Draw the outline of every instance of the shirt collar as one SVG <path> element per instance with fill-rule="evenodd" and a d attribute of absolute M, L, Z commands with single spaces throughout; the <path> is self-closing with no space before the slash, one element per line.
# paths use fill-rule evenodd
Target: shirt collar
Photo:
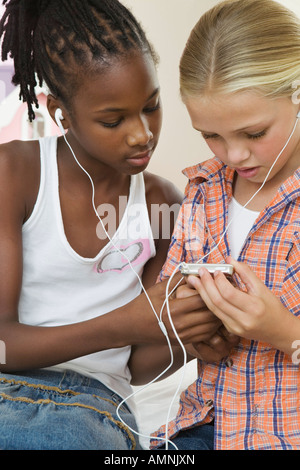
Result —
<path fill-rule="evenodd" d="M 211 180 L 217 177 L 223 177 L 228 184 L 227 188 L 232 187 L 235 171 L 236 170 L 230 168 L 215 156 L 214 158 L 185 169 L 183 170 L 183 174 L 188 178 L 191 183 L 200 183 L 204 181 Z M 288 199 L 292 200 L 300 196 L 300 167 L 281 185 L 276 198 L 277 199 L 278 195 L 280 199 Z"/>
<path fill-rule="evenodd" d="M 187 168 L 183 170 L 183 174 L 191 181 L 197 178 L 199 178 L 203 180 L 207 180 L 211 178 L 219 172 L 227 167 L 222 161 L 215 157 L 202 163 Z"/>

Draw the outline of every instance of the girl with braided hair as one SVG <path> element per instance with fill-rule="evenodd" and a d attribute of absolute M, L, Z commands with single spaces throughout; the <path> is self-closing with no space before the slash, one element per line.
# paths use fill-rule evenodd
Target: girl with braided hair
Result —
<path fill-rule="evenodd" d="M 64 136 L 43 138 L 39 141 L 14 141 L 0 146 L 0 336 L 6 347 L 6 363 L 1 365 L 0 384 L 0 449 L 140 449 L 139 443 L 133 431 L 136 427 L 130 400 L 122 406 L 123 422 L 116 414 L 116 404 L 131 394 L 130 383 L 142 383 L 153 378 L 169 364 L 170 360 L 166 339 L 159 326 L 147 297 L 151 299 L 154 309 L 159 312 L 165 297 L 165 283 L 154 283 L 165 258 L 169 242 L 161 236 L 154 240 L 148 213 L 153 204 L 172 204 L 181 202 L 181 194 L 165 180 L 145 171 L 158 141 L 161 125 L 159 86 L 156 71 L 156 56 L 141 27 L 129 11 L 115 0 L 5 0 L 6 9 L 0 23 L 0 34 L 2 41 L 2 59 L 13 58 L 15 69 L 13 84 L 20 86 L 20 96 L 28 105 L 29 120 L 33 121 L 38 104 L 35 92 L 37 84 L 47 86 L 49 90 L 47 104 L 50 115 L 62 128 Z M 170 307 L 175 327 L 185 343 L 201 342 L 213 336 L 220 324 L 197 296 L 186 299 L 171 299 Z M 106 238 L 92 202 L 108 205 L 115 208 L 118 225 L 110 230 L 111 240 Z M 175 335 L 164 313 L 163 321 L 173 344 Z M 141 278 L 148 294 L 141 292 L 141 286 L 131 266 Z M 183 362 L 175 359 L 174 368 Z"/>
<path fill-rule="evenodd" d="M 211 364 L 199 361 L 197 380 L 182 393 L 176 418 L 169 423 L 167 434 L 180 450 L 300 450 L 300 385 L 299 362 L 300 310 L 300 102 L 295 91 L 300 79 L 300 18 L 275 0 L 225 0 L 219 2 L 199 18 L 189 36 L 180 61 L 180 91 L 194 128 L 200 132 L 213 153 L 214 157 L 185 171 L 188 181 L 185 201 L 175 231 L 178 241 L 174 240 L 161 276 L 163 280 L 184 255 L 186 263 L 204 258 L 207 263 L 230 262 L 234 267 L 233 283 L 220 272 L 212 275 L 205 269 L 199 269 L 199 277 L 191 276 L 188 280 L 191 290 L 195 289 L 228 330 L 241 338 L 225 360 Z M 201 220 L 207 230 L 191 230 Z M 161 438 L 167 432 L 164 426 L 154 436 Z"/>

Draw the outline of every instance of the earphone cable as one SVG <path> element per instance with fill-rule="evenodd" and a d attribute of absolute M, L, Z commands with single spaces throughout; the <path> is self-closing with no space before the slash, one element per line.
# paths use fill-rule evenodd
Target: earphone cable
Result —
<path fill-rule="evenodd" d="M 150 382 L 143 386 L 139 391 L 143 390 L 159 379 L 163 375 L 172 367 L 174 359 L 172 347 L 168 334 L 162 319 L 163 310 L 166 305 L 168 318 L 175 336 L 183 352 L 184 357 L 183 364 L 183 370 L 182 375 L 169 407 L 165 427 L 165 438 L 155 438 L 164 441 L 167 450 L 169 442 L 177 449 L 174 443 L 168 439 L 168 425 L 172 406 L 177 395 L 184 377 L 185 370 L 187 362 L 187 355 L 186 350 L 175 328 L 170 311 L 169 298 L 182 281 L 183 276 L 169 294 L 170 284 L 177 271 L 179 270 L 181 264 L 177 264 L 167 282 L 165 299 L 158 315 L 144 286 L 140 277 L 136 272 L 126 254 L 122 253 L 110 237 L 106 230 L 102 220 L 97 211 L 95 205 L 95 190 L 94 183 L 90 175 L 80 163 L 66 137 L 65 132 L 63 132 L 63 137 L 77 164 L 88 177 L 92 187 L 92 206 L 95 213 L 102 226 L 104 232 L 114 247 L 120 254 L 126 258 L 131 269 L 137 278 L 142 289 L 157 320 L 161 330 L 166 338 L 170 353 L 171 359 L 170 363 L 165 370 Z M 219 241 L 211 251 L 199 259 L 197 263 L 199 263 L 218 248 L 234 219 L 238 216 L 241 211 L 245 209 L 256 196 L 263 188 L 267 181 L 276 163 L 288 145 L 294 133 L 300 117 L 300 112 L 298 112 L 295 124 L 291 133 L 285 145 L 273 163 L 262 184 L 254 194 L 240 210 L 229 222 Z M 117 414 L 119 419 L 128 427 L 128 425 L 121 419 L 119 412 L 121 405 L 139 392 L 134 392 L 120 402 L 117 408 Z M 130 428 L 134 433 L 142 437 L 152 438 L 150 436 L 146 436 Z"/>
<path fill-rule="evenodd" d="M 78 160 L 73 150 L 66 137 L 65 133 L 63 133 L 64 139 L 74 159 L 77 164 L 86 175 L 89 179 L 91 184 L 92 190 L 92 206 L 95 213 L 97 217 L 100 222 L 105 234 L 110 241 L 114 248 L 127 260 L 130 267 L 133 272 L 137 278 L 139 283 L 157 320 L 159 326 L 167 341 L 170 353 L 171 360 L 168 366 L 155 378 L 151 382 L 144 385 L 142 389 L 144 389 L 154 383 L 172 367 L 174 359 L 173 358 L 173 352 L 172 348 L 167 331 L 161 317 L 157 313 L 149 296 L 138 274 L 134 269 L 129 259 L 126 254 L 121 252 L 119 248 L 115 244 L 109 235 L 104 225 L 102 220 L 97 211 L 95 205 L 95 189 L 93 180 L 89 173 L 85 169 Z M 120 421 L 130 429 L 134 433 L 142 437 L 152 438 L 150 436 L 144 435 L 136 431 L 128 426 L 120 416 L 120 409 L 122 405 L 131 398 L 139 392 L 134 392 L 121 401 L 116 410 L 116 413 Z M 159 439 L 165 441 L 167 448 L 168 446 L 168 442 L 165 437 Z M 174 447 L 177 451 L 176 445 L 170 442 Z M 164 301 L 163 306 L 166 305 Z M 177 331 L 174 329 L 175 333 Z M 179 342 L 180 340 L 178 336 Z"/>

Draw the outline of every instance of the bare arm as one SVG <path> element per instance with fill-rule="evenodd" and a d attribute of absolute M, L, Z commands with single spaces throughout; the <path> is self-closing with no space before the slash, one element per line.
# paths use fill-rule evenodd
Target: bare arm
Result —
<path fill-rule="evenodd" d="M 91 353 L 113 347 L 117 347 L 129 344 L 132 338 L 129 330 L 116 328 L 122 320 L 123 309 L 119 309 L 108 316 L 101 317 L 74 325 L 49 328 L 30 326 L 19 323 L 18 307 L 22 281 L 22 227 L 34 205 L 38 189 L 39 177 L 39 160 L 31 155 L 39 155 L 38 143 L 29 143 L 15 142 L 1 146 L 0 152 L 0 338 L 6 345 L 6 364 L 1 366 L 1 371 L 9 371 L 29 369 L 49 366 Z"/>
<path fill-rule="evenodd" d="M 38 165 L 32 165 L 31 155 L 37 150 L 32 143 L 18 143 L 1 146 L 0 153 L 0 340 L 6 343 L 6 364 L 1 366 L 1 371 L 12 371 L 46 367 L 99 351 L 112 348 L 117 348 L 133 344 L 153 344 L 165 346 L 165 340 L 146 298 L 143 294 L 129 304 L 102 316 L 76 324 L 54 327 L 39 327 L 26 325 L 19 323 L 18 306 L 22 283 L 22 226 L 35 202 L 38 186 L 37 182 L 39 171 Z M 184 335 L 186 340 L 195 335 L 193 328 L 196 322 L 195 313 L 199 305 L 199 300 L 195 298 L 191 302 L 183 304 L 179 302 L 173 303 L 174 319 L 184 315 L 184 321 L 179 329 Z M 150 296 L 158 312 L 164 299 L 165 287 L 157 285 L 150 289 Z M 171 330 L 170 335 L 174 342 Z"/>
<path fill-rule="evenodd" d="M 155 282 L 167 257 L 167 253 L 176 218 L 176 209 L 179 211 L 183 196 L 172 184 L 159 177 L 148 178 L 147 192 L 148 210 L 150 215 L 154 215 L 155 219 L 151 221 L 154 234 L 157 236 L 156 243 L 156 256 L 146 265 L 143 277 L 144 286 L 152 286 Z M 150 344 L 133 345 L 129 366 L 131 371 L 133 384 L 138 385 L 148 382 L 157 376 L 169 366 L 171 361 L 171 353 L 166 339 L 161 346 Z M 178 317 L 176 310 L 179 305 L 174 298 L 170 303 L 172 310 L 172 319 L 175 329 L 183 341 L 187 344 L 181 329 L 185 320 L 193 314 L 193 331 L 189 331 L 191 335 L 195 334 L 200 342 L 210 338 L 216 331 L 220 324 L 217 318 L 209 311 L 199 296 L 197 296 L 194 313 L 190 312 L 189 300 L 181 298 L 180 310 Z M 164 321 L 172 338 L 173 364 L 162 378 L 171 374 L 184 364 L 184 354 L 171 328 L 165 308 L 164 313 Z M 188 356 L 188 360 L 201 355 L 190 345 L 188 350 L 193 351 L 193 356 Z M 166 296 L 166 281 L 161 286 L 162 302 Z M 206 356 L 212 356 L 220 358 L 215 350 L 206 352 Z M 182 278 L 179 273 L 174 279 L 172 287 Z M 175 218 L 172 214 L 175 209 Z M 186 310 L 186 318 L 183 317 Z M 158 207 L 160 209 L 158 218 Z M 156 312 L 160 314 L 160 309 Z"/>

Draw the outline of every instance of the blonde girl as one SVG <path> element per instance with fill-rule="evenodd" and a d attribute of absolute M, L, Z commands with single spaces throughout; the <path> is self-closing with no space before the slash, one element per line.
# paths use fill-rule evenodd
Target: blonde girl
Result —
<path fill-rule="evenodd" d="M 0 145 L 0 339 L 6 348 L 6 364 L 1 364 L 0 385 L 0 448 L 23 450 L 135 450 L 140 448 L 131 400 L 121 406 L 122 422 L 116 412 L 118 404 L 131 394 L 130 382 L 141 383 L 153 378 L 171 363 L 166 340 L 145 294 L 141 295 L 141 279 L 156 311 L 160 311 L 165 295 L 164 284 L 153 286 L 166 256 L 169 240 L 160 235 L 155 241 L 148 213 L 152 204 L 172 204 L 181 202 L 181 195 L 171 183 L 145 171 L 157 145 L 161 127 L 160 89 L 156 71 L 157 58 L 140 25 L 128 9 L 117 0 L 4 0 L 5 10 L 0 25 L 2 60 L 12 57 L 14 62 L 13 84 L 20 86 L 20 97 L 27 103 L 29 121 L 35 118 L 36 84 L 46 84 L 49 90 L 47 102 L 49 114 L 66 135 L 46 137 L 37 141 L 14 141 Z M 209 339 L 219 327 L 220 321 L 204 306 L 201 298 L 182 301 L 174 299 L 173 304 L 187 342 Z M 107 227 L 112 238 L 99 236 L 100 219 L 93 207 L 91 180 L 93 184 L 95 208 L 106 204 L 115 209 L 119 223 L 112 229 Z M 170 325 L 165 323 L 173 343 Z"/>
<path fill-rule="evenodd" d="M 300 257 L 299 248 L 300 206 L 300 145 L 299 102 L 295 97 L 295 87 L 300 77 L 300 20 L 291 12 L 273 0 L 237 0 L 221 2 L 201 17 L 190 35 L 180 63 L 182 97 L 190 116 L 193 127 L 201 133 L 216 157 L 185 171 L 189 180 L 184 201 L 175 232 L 177 238 L 173 240 L 161 278 L 169 277 L 177 264 L 183 261 L 221 263 L 226 261 L 233 264 L 235 285 L 221 273 L 211 276 L 205 268 L 199 269 L 199 277 L 189 277 L 190 287 L 196 289 L 208 307 L 223 323 L 228 331 L 241 337 L 240 342 L 226 359 L 212 365 L 199 360 L 199 378 L 182 396 L 180 408 L 176 418 L 169 426 L 169 431 L 179 449 L 300 449 L 299 376 L 299 361 L 295 360 L 295 345 L 300 338 Z M 164 436 L 164 427 L 156 435 Z"/>

